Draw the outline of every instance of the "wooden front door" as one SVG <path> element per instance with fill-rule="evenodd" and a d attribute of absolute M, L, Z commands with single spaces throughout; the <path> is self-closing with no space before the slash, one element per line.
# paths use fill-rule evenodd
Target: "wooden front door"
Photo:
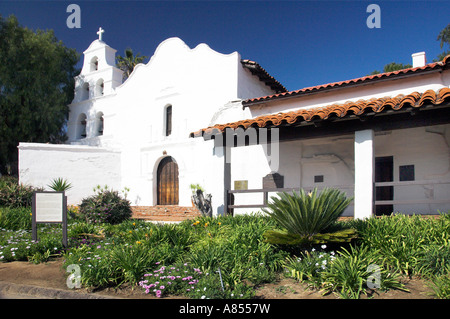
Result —
<path fill-rule="evenodd" d="M 178 205 L 179 198 L 178 194 L 179 190 L 178 173 L 178 166 L 172 157 L 165 157 L 160 163 L 158 167 L 157 174 L 157 194 L 158 198 L 157 203 L 159 205 Z"/>

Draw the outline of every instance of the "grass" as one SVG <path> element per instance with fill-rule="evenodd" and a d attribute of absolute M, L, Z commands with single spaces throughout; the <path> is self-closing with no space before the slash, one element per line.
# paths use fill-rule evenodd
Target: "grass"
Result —
<path fill-rule="evenodd" d="M 256 286 L 273 281 L 280 276 L 291 277 L 327 294 L 333 293 L 343 298 L 360 298 L 362 294 L 370 296 L 373 290 L 403 289 L 399 278 L 406 276 L 419 276 L 427 280 L 437 298 L 450 298 L 450 256 L 448 252 L 450 243 L 450 219 L 447 213 L 435 219 L 416 216 L 405 216 L 399 215 L 368 219 L 339 222 L 342 227 L 351 227 L 357 230 L 358 238 L 350 243 L 303 246 L 275 245 L 267 242 L 263 234 L 276 226 L 272 219 L 259 215 L 251 215 L 231 217 L 205 217 L 176 224 L 159 225 L 137 220 L 128 220 L 116 225 L 88 223 L 69 215 L 69 248 L 64 250 L 61 244 L 61 225 L 39 225 L 38 234 L 40 241 L 34 244 L 31 239 L 30 211 L 26 209 L 0 208 L 0 262 L 17 261 L 43 262 L 57 256 L 64 258 L 65 268 L 74 263 L 80 267 L 82 286 L 91 289 L 128 286 L 156 296 L 181 295 L 190 298 L 252 298 Z"/>

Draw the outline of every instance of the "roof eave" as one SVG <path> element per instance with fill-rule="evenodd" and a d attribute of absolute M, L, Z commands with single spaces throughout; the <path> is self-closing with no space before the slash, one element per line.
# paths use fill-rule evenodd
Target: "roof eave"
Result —
<path fill-rule="evenodd" d="M 390 72 L 378 74 L 372 78 L 364 79 L 365 77 L 349 80 L 354 82 L 338 84 L 340 82 L 326 84 L 315 87 L 312 87 L 310 91 L 306 88 L 299 90 L 292 91 L 254 99 L 250 99 L 242 101 L 243 108 L 275 100 L 283 100 L 297 97 L 298 96 L 304 96 L 343 89 L 350 87 L 357 87 L 379 83 L 407 78 L 427 74 L 441 72 L 450 67 L 450 55 L 440 61 L 423 67 L 419 69 L 415 68 L 401 70 L 401 73 Z"/>

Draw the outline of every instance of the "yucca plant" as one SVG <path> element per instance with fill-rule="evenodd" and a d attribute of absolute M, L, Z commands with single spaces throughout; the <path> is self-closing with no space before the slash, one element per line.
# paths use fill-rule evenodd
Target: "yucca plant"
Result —
<path fill-rule="evenodd" d="M 66 191 L 72 188 L 72 185 L 66 179 L 60 178 L 56 178 L 52 180 L 52 182 L 48 185 L 46 185 L 50 188 L 55 191 L 62 192 L 62 191 Z"/>
<path fill-rule="evenodd" d="M 263 211 L 276 221 L 284 230 L 272 230 L 266 231 L 264 235 L 269 242 L 279 244 L 298 244 L 307 242 L 314 243 L 348 241 L 356 235 L 356 231 L 352 229 L 345 229 L 326 233 L 335 222 L 352 200 L 352 198 L 347 198 L 345 194 L 337 189 L 325 188 L 319 193 L 316 188 L 312 192 L 307 193 L 301 188 L 298 193 L 294 191 L 292 194 L 284 192 L 278 194 L 279 197 L 271 197 L 272 201 L 268 205 L 268 209 L 263 209 Z"/>

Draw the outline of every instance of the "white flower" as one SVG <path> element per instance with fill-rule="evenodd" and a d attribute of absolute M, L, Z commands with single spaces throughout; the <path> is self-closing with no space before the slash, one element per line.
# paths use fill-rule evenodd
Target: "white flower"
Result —
<path fill-rule="evenodd" d="M 205 299 L 207 297 L 204 295 L 200 297 L 202 298 L 200 299 Z"/>
<path fill-rule="evenodd" d="M 327 246 L 325 244 L 321 246 L 322 249 L 326 249 Z"/>

